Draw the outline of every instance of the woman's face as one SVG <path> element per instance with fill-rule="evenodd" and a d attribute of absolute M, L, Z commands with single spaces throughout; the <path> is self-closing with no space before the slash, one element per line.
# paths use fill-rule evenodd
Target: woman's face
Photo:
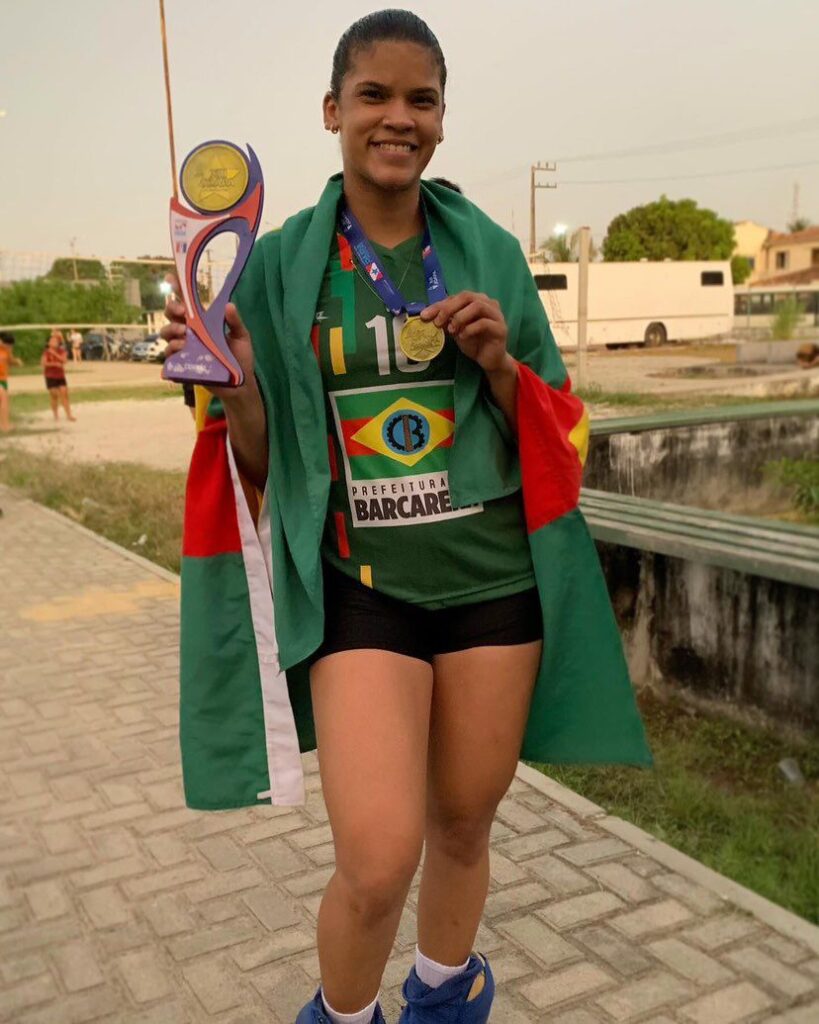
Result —
<path fill-rule="evenodd" d="M 344 77 L 338 101 L 329 94 L 324 99 L 325 124 L 339 128 L 345 179 L 355 178 L 387 191 L 402 190 L 416 185 L 434 152 L 441 134 L 444 109 L 439 68 L 432 53 L 425 47 L 409 42 L 381 41 L 369 47 L 355 51 L 350 69 Z"/>

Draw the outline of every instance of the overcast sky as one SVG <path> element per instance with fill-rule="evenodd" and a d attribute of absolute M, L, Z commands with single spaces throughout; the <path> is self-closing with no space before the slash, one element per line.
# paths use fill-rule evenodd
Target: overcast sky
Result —
<path fill-rule="evenodd" d="M 411 6 L 437 33 L 448 62 L 446 140 L 427 171 L 456 179 L 476 203 L 523 239 L 528 237 L 528 166 L 539 160 L 558 160 L 558 190 L 538 192 L 538 234 L 545 237 L 556 222 L 591 225 L 598 242 L 613 215 L 663 194 L 690 197 L 733 220 L 749 218 L 782 230 L 791 213 L 794 181 L 801 183 L 800 211 L 819 223 L 819 3 L 815 0 L 540 0 L 420 0 Z M 66 252 L 73 237 L 78 254 L 108 256 L 168 253 L 167 202 L 171 191 L 157 0 L 0 0 L 0 157 L 0 249 Z M 324 131 L 320 107 L 337 38 L 352 21 L 378 6 L 354 0 L 166 0 L 178 158 L 204 139 L 219 137 L 254 145 L 267 182 L 264 221 L 268 228 L 315 201 L 327 177 L 341 166 L 337 140 Z M 667 145 L 721 135 L 725 144 Z M 661 151 L 617 158 L 615 152 L 651 146 Z"/>

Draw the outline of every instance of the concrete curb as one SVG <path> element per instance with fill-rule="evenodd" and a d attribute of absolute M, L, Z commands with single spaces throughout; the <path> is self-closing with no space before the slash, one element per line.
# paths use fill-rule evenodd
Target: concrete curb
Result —
<path fill-rule="evenodd" d="M 180 576 L 162 567 L 118 544 L 107 539 L 56 511 L 27 498 L 22 498 L 11 488 L 6 485 L 0 484 L 0 499 L 4 493 L 10 493 L 17 500 L 29 505 L 33 505 L 41 512 L 51 517 L 63 525 L 71 528 L 87 538 L 135 563 L 143 569 L 164 580 L 179 585 Z"/>
<path fill-rule="evenodd" d="M 819 955 L 819 928 L 798 916 L 713 870 L 622 819 L 608 814 L 604 809 L 525 764 L 519 762 L 516 774 L 517 778 L 543 794 L 573 814 L 616 836 L 668 868 L 677 872 L 755 917 L 773 929 L 802 943 Z M 178 584 L 180 577 L 58 513 L 28 499 L 22 500 L 111 551 L 125 557 L 141 568 L 164 580 Z M 7 492 L 14 494 L 12 489 L 0 484 L 0 497 Z"/>
<path fill-rule="evenodd" d="M 516 776 L 571 812 L 594 823 L 598 827 L 621 839 L 666 867 L 677 872 L 726 901 L 757 918 L 769 927 L 806 945 L 819 955 L 819 927 L 715 871 L 623 819 L 610 815 L 603 809 L 527 765 L 519 764 Z"/>

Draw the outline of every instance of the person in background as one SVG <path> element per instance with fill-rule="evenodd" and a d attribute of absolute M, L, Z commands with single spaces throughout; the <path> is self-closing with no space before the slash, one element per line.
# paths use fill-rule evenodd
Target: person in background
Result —
<path fill-rule="evenodd" d="M 798 366 L 802 369 L 811 369 L 819 366 L 819 346 L 815 343 L 810 342 L 801 345 L 797 352 L 796 358 Z"/>
<path fill-rule="evenodd" d="M 10 398 L 8 388 L 9 369 L 11 365 L 22 366 L 22 361 L 13 355 L 13 347 L 15 343 L 14 335 L 8 332 L 0 332 L 0 431 L 6 433 L 11 429 L 10 416 Z"/>
<path fill-rule="evenodd" d="M 183 399 L 185 406 L 189 409 L 192 419 L 196 420 L 196 406 L 194 386 L 194 383 L 183 382 L 182 386 L 183 392 Z"/>
<path fill-rule="evenodd" d="M 81 347 L 83 336 L 76 327 L 70 331 L 68 338 L 72 361 L 77 362 L 81 361 L 82 356 Z"/>
<path fill-rule="evenodd" d="M 432 181 L 460 194 L 463 194 L 463 189 L 457 184 L 446 178 L 438 176 L 430 179 Z"/>
<path fill-rule="evenodd" d="M 46 387 L 48 391 L 52 412 L 56 422 L 59 418 L 59 406 L 62 405 L 68 420 L 73 422 L 77 419 L 72 413 L 69 399 L 65 369 L 67 354 L 62 333 L 57 330 L 53 330 L 41 358 L 41 366 L 43 367 Z"/>

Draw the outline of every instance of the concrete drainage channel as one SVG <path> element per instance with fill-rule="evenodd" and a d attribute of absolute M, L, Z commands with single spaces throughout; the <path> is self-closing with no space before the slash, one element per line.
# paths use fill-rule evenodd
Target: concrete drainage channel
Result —
<path fill-rule="evenodd" d="M 602 422 L 594 427 L 582 505 L 598 545 L 636 683 L 661 683 L 761 711 L 770 718 L 805 730 L 819 727 L 819 687 L 815 676 L 819 657 L 819 529 L 772 517 L 787 514 L 788 496 L 765 472 L 766 463 L 813 456 L 819 449 L 819 400 L 809 400 Z"/>

